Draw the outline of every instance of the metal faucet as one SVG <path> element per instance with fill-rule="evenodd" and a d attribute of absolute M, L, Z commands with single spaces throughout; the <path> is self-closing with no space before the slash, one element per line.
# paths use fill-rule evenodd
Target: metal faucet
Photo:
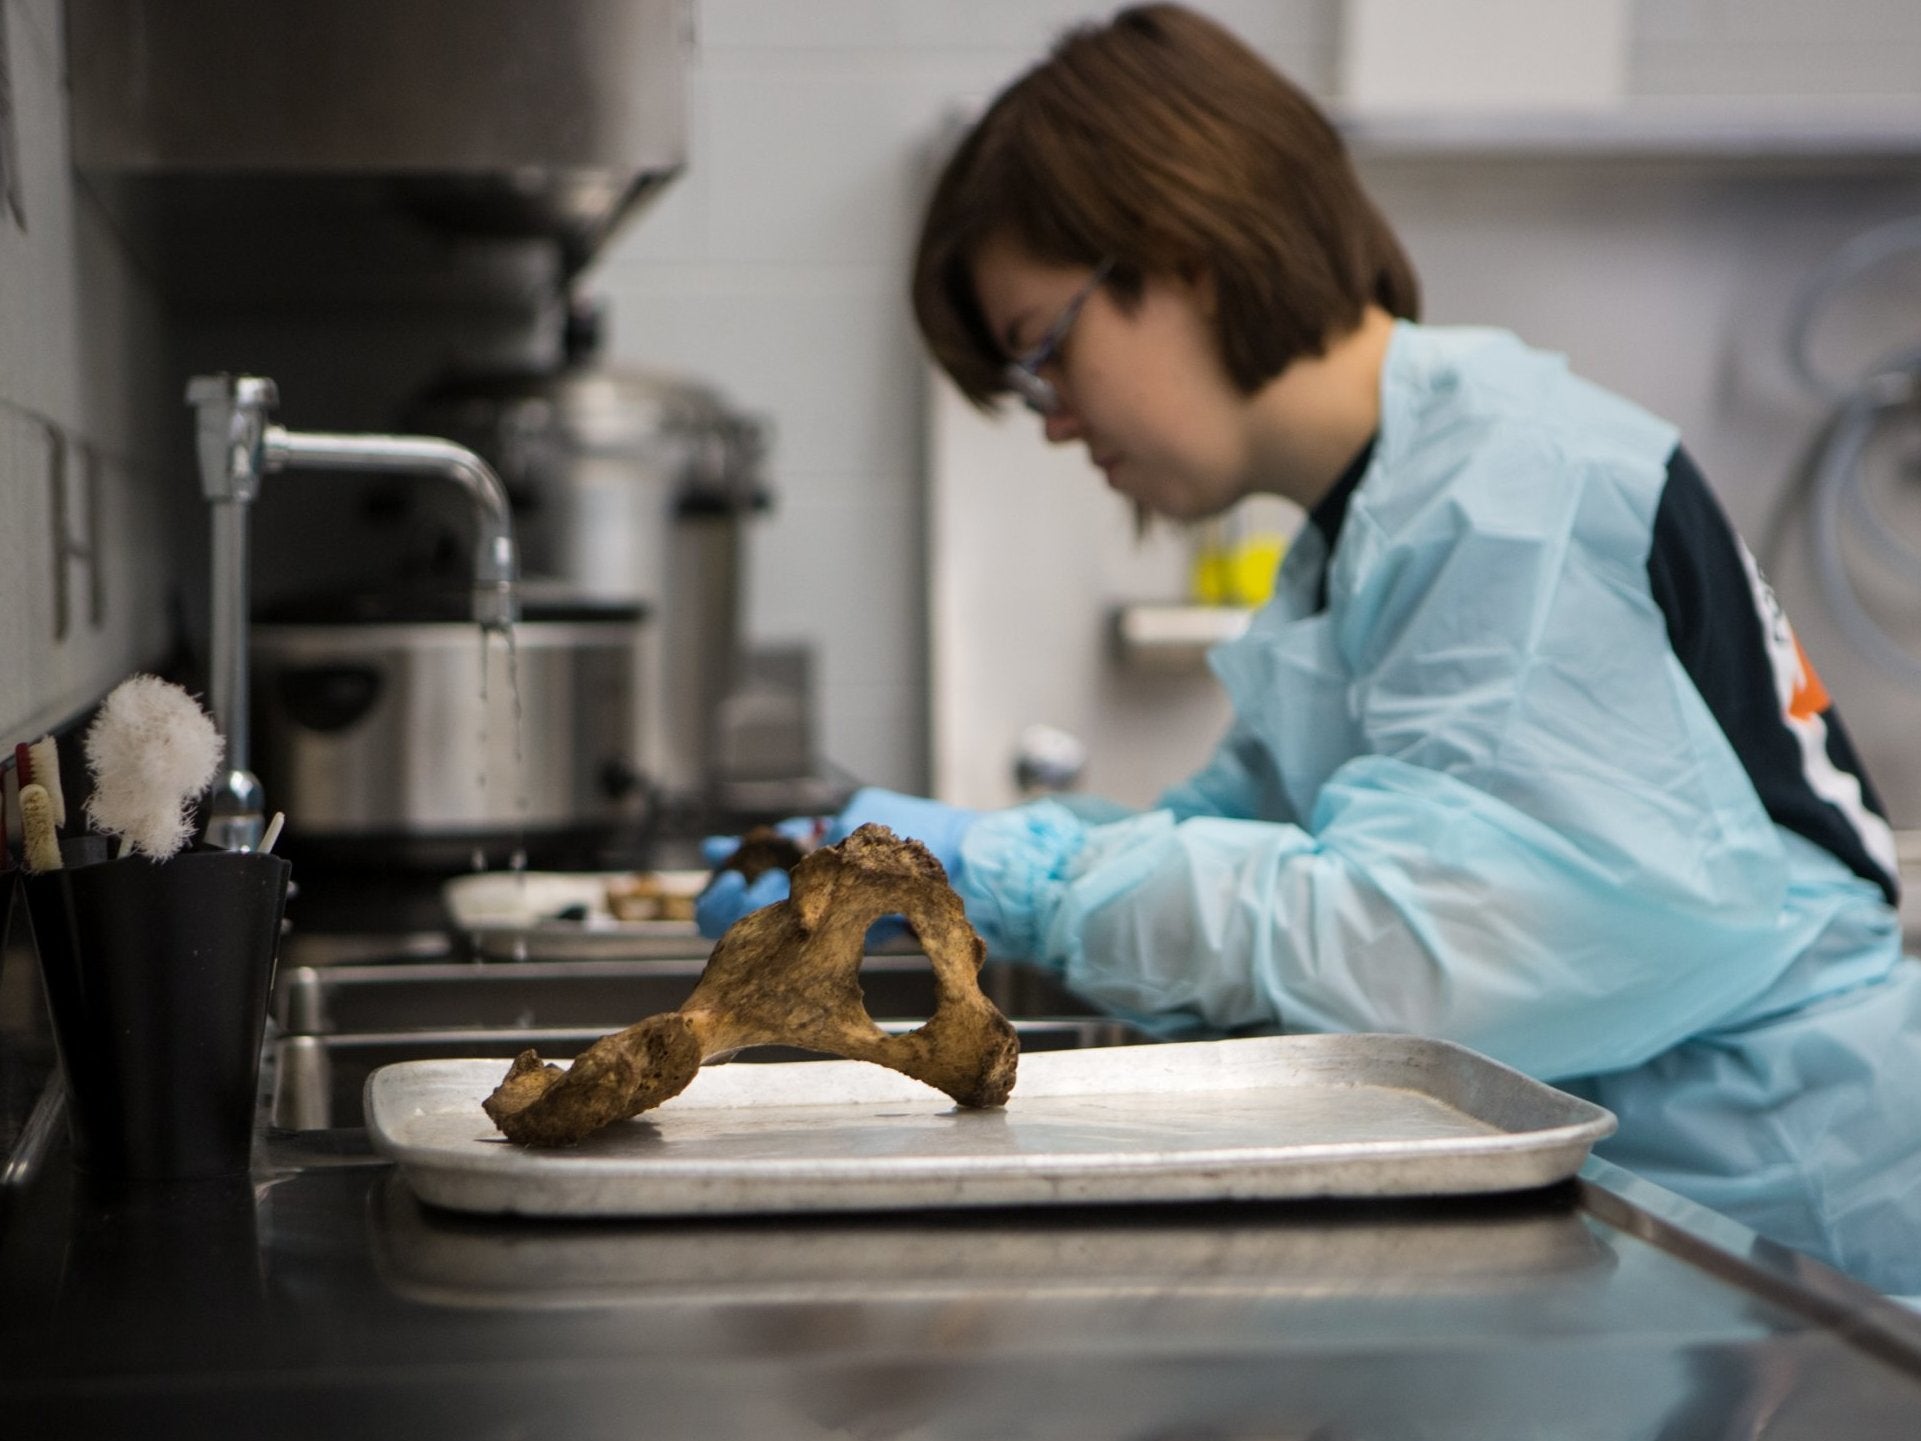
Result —
<path fill-rule="evenodd" d="M 506 490 L 493 470 L 473 451 L 444 439 L 416 436 L 295 432 L 269 422 L 267 413 L 279 402 L 274 381 L 263 377 L 218 374 L 193 377 L 185 398 L 197 411 L 197 446 L 203 493 L 212 506 L 212 549 L 210 697 L 215 720 L 227 742 L 227 772 L 214 786 L 204 839 L 219 848 L 246 851 L 259 846 L 266 820 L 263 792 L 251 770 L 248 707 L 248 510 L 266 473 L 301 468 L 441 476 L 459 483 L 473 499 L 480 525 L 474 567 L 474 620 L 486 629 L 506 629 L 518 618 L 517 561 Z"/>

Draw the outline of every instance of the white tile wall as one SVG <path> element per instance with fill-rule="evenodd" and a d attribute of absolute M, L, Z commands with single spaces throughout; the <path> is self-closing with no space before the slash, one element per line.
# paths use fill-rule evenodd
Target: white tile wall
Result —
<path fill-rule="evenodd" d="M 168 599 L 181 548 L 165 500 L 164 466 L 154 465 L 161 384 L 159 307 L 135 274 L 88 194 L 74 182 L 68 163 L 61 0 L 0 0 L 9 42 L 11 93 L 26 226 L 0 212 L 0 525 L 0 741 L 27 739 L 81 711 L 131 670 L 158 662 L 168 640 Z M 72 622 L 63 639 L 54 633 L 53 485 L 64 487 L 70 512 L 68 536 L 80 540 L 84 515 L 78 447 L 84 445 L 100 456 L 100 554 L 91 561 L 71 557 L 63 567 L 72 588 Z M 58 480 L 49 467 L 48 425 L 57 426 L 69 440 L 68 467 Z M 85 606 L 91 565 L 101 569 L 107 609 L 97 626 Z"/>
<path fill-rule="evenodd" d="M 1695 95 L 1912 95 L 1921 90 L 1921 6 L 1910 0 L 1853 0 L 1820 6 L 1798 0 L 1635 0 L 1633 86 L 1637 93 Z"/>

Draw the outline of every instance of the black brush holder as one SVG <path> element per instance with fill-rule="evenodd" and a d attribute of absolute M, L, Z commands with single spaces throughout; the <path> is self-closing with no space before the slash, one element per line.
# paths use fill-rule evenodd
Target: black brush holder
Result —
<path fill-rule="evenodd" d="M 260 1059 L 280 926 L 291 868 L 281 857 L 253 852 L 198 849 L 156 862 L 139 855 L 22 877 L 65 1082 L 75 1163 L 88 1173 L 125 1179 L 183 1179 L 245 1172 L 250 1162 Z"/>

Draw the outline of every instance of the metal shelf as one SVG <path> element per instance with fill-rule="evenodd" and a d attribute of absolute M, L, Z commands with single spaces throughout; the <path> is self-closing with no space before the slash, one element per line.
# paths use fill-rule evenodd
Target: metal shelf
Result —
<path fill-rule="evenodd" d="M 1814 161 L 1909 162 L 1921 157 L 1921 96 L 1871 97 L 1639 98 L 1600 110 L 1532 110 L 1365 112 L 1334 107 L 1335 117 L 1355 155 L 1362 160 L 1659 160 L 1780 163 Z"/>
<path fill-rule="evenodd" d="M 1168 670 L 1203 670 L 1208 648 L 1244 634 L 1254 612 L 1253 608 L 1170 603 L 1136 603 L 1117 606 L 1111 614 L 1116 648 L 1123 664 L 1145 669 Z"/>

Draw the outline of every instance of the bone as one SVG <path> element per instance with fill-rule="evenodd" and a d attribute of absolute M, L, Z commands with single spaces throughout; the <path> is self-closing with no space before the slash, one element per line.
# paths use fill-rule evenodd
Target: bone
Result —
<path fill-rule="evenodd" d="M 734 852 L 715 867 L 715 874 L 728 870 L 738 870 L 749 886 L 768 870 L 777 869 L 790 871 L 808 852 L 799 842 L 772 827 L 760 826 L 745 832 Z"/>
<path fill-rule="evenodd" d="M 684 1090 L 704 1063 L 757 1044 L 794 1046 L 883 1065 L 935 1087 L 964 1107 L 1001 1106 L 1014 1086 L 1019 1046 L 1013 1028 L 980 990 L 977 976 L 985 952 L 940 864 L 921 844 L 870 823 L 839 844 L 812 852 L 794 867 L 790 899 L 748 914 L 720 938 L 696 987 L 680 1011 L 653 1016 L 599 1040 L 564 1070 L 523 1051 L 483 1108 L 510 1141 L 544 1147 L 571 1145 L 609 1124 L 640 1114 Z M 866 1012 L 857 976 L 868 926 L 889 914 L 903 914 L 933 965 L 937 1004 L 926 1024 L 901 1036 L 883 1032 Z"/>

